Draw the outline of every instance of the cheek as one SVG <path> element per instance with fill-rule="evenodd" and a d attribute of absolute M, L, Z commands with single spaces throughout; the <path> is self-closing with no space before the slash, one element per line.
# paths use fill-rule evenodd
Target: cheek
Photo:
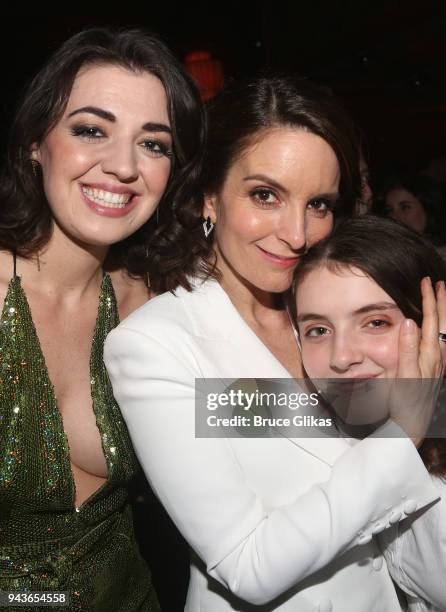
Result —
<path fill-rule="evenodd" d="M 166 188 L 169 180 L 171 168 L 171 164 L 170 160 L 166 158 L 144 161 L 144 164 L 140 167 L 140 171 L 148 190 L 156 193 L 162 195 Z"/>
<path fill-rule="evenodd" d="M 301 353 L 304 367 L 310 378 L 326 378 L 330 377 L 329 360 L 329 355 L 330 349 L 328 341 L 322 342 L 318 344 L 314 344 L 303 340 Z"/>
<path fill-rule="evenodd" d="M 329 213 L 326 218 L 322 219 L 311 218 L 308 222 L 307 226 L 306 235 L 306 240 L 308 247 L 313 245 L 328 236 L 332 230 L 333 226 L 333 217 L 332 213 Z"/>
<path fill-rule="evenodd" d="M 267 218 L 267 215 L 259 214 L 251 210 L 244 210 L 242 206 L 222 206 L 219 210 L 219 214 L 217 218 L 217 227 L 221 232 L 227 229 L 230 234 L 229 238 L 239 237 L 249 240 L 258 238 L 269 231 L 272 226 L 272 220 Z"/>
<path fill-rule="evenodd" d="M 369 347 L 368 354 L 370 359 L 384 368 L 389 376 L 394 376 L 397 370 L 399 353 L 398 349 L 399 325 L 398 329 L 394 331 L 386 337 L 377 338 L 374 344 Z"/>
<path fill-rule="evenodd" d="M 41 162 L 44 180 L 45 184 L 64 183 L 68 180 L 74 180 L 80 177 L 84 174 L 96 163 L 91 151 L 80 151 L 79 148 L 63 142 L 50 147 L 45 147 L 42 151 Z"/>

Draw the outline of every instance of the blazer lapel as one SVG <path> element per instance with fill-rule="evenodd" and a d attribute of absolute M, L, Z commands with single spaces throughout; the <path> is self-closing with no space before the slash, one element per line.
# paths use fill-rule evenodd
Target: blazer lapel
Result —
<path fill-rule="evenodd" d="M 219 378 L 236 381 L 243 379 L 258 379 L 274 384 L 275 379 L 291 379 L 290 374 L 242 318 L 226 293 L 216 280 L 208 280 L 201 282 L 194 279 L 194 289 L 191 293 L 179 288 L 176 293 L 183 299 L 193 326 L 193 332 L 208 345 L 213 344 L 216 348 L 213 358 L 218 361 Z M 314 437 L 310 437 L 312 432 L 310 427 L 305 428 L 305 437 L 287 437 L 278 428 L 274 428 L 274 435 L 280 437 L 329 465 L 333 464 L 350 446 L 345 439 L 341 438 L 335 426 L 325 428 L 313 427 Z M 329 417 L 325 412 L 322 416 Z"/>

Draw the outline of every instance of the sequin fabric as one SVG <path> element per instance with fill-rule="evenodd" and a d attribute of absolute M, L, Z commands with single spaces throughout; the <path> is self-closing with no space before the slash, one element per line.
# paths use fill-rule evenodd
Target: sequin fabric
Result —
<path fill-rule="evenodd" d="M 75 486 L 70 463 L 68 442 L 28 303 L 19 276 L 14 276 L 9 285 L 0 321 L 0 590 L 27 591 L 69 591 L 71 604 L 67 607 L 8 607 L 8 610 L 36 612 L 50 609 L 72 612 L 150 612 L 159 610 L 148 569 L 139 554 L 133 532 L 131 510 L 127 502 L 127 484 L 137 470 L 137 463 L 126 428 L 115 400 L 103 361 L 103 347 L 106 336 L 119 322 L 116 300 L 110 277 L 105 274 L 102 285 L 90 359 L 91 392 L 94 411 L 108 467 L 108 481 L 79 507 L 75 507 Z"/>

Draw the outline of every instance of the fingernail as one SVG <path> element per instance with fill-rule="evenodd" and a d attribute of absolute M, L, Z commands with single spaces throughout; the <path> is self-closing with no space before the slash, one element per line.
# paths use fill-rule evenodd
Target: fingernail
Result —
<path fill-rule="evenodd" d="M 411 319 L 405 319 L 403 323 L 403 327 L 402 332 L 404 334 L 411 334 L 415 331 L 416 327 L 416 326 L 415 322 Z"/>
<path fill-rule="evenodd" d="M 445 285 L 444 281 L 441 280 L 436 283 L 436 291 L 438 292 L 443 289 L 445 289 Z"/>

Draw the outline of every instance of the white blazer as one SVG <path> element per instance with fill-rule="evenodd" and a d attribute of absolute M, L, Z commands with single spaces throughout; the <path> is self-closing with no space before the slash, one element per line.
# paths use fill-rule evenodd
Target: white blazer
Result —
<path fill-rule="evenodd" d="M 395 589 L 373 535 L 440 497 L 413 445 L 393 423 L 384 427 L 395 430 L 397 439 L 384 439 L 372 436 L 351 447 L 344 439 L 234 438 L 194 438 L 194 378 L 282 378 L 290 375 L 248 326 L 218 283 L 210 280 L 196 286 L 192 293 L 182 289 L 154 298 L 131 315 L 109 335 L 105 347 L 105 360 L 116 396 L 129 429 L 139 460 L 154 490 L 194 552 L 186 608 L 188 612 L 266 611 L 301 612 L 391 612 L 401 610 Z"/>
<path fill-rule="evenodd" d="M 394 525 L 380 534 L 380 541 L 391 576 L 406 594 L 409 603 L 408 610 L 412 612 L 446 612 L 446 481 L 433 476 L 433 482 L 441 495 L 441 501 L 433 504 L 430 508 L 420 510 L 404 521 Z"/>

